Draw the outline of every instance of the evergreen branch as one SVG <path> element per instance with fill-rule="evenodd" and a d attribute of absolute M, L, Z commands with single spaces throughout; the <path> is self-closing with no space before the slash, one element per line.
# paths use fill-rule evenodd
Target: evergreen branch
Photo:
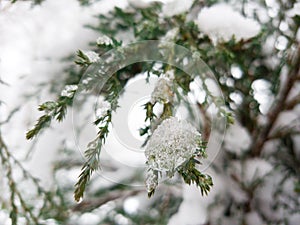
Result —
<path fill-rule="evenodd" d="M 41 212 L 46 210 L 49 214 L 49 208 L 61 208 L 61 202 L 56 202 L 53 198 L 53 196 L 51 192 L 45 190 L 40 184 L 38 179 L 33 176 L 29 171 L 24 168 L 21 162 L 12 155 L 4 141 L 1 135 L 1 129 L 0 131 L 0 155 L 1 161 L 3 165 L 6 170 L 6 176 L 8 180 L 8 184 L 10 188 L 10 199 L 11 209 L 10 216 L 13 225 L 18 223 L 18 218 L 20 214 L 20 208 L 23 212 L 23 215 L 26 220 L 27 224 L 39 224 L 40 217 L 41 219 L 45 215 Z M 32 206 L 25 199 L 23 195 L 19 189 L 18 190 L 18 185 L 13 176 L 12 172 L 14 167 L 14 170 L 18 169 L 22 174 L 24 180 L 30 181 L 34 185 L 37 190 L 38 196 L 42 197 L 43 202 L 44 206 L 40 209 L 36 216 L 32 210 Z M 11 119 L 15 112 L 18 112 L 19 108 L 14 109 L 9 116 L 3 123 L 7 123 Z"/>
<path fill-rule="evenodd" d="M 87 159 L 82 168 L 80 173 L 78 182 L 75 185 L 74 197 L 76 201 L 78 201 L 82 198 L 87 184 L 93 172 L 98 169 L 99 165 L 99 158 L 101 150 L 101 148 L 104 143 L 105 139 L 103 139 L 107 136 L 108 132 L 108 128 L 105 134 L 101 132 L 103 136 L 101 139 L 99 134 L 97 137 L 94 141 L 90 142 L 86 151 L 85 152 L 85 156 Z"/>
<path fill-rule="evenodd" d="M 8 180 L 8 184 L 10 188 L 10 200 L 11 208 L 10 215 L 9 213 L 12 223 L 12 225 L 17 225 L 18 223 L 18 218 L 19 212 L 18 207 L 16 201 L 19 200 L 21 204 L 21 206 L 25 213 L 25 218 L 26 218 L 27 222 L 30 222 L 30 219 L 37 223 L 37 219 L 31 212 L 25 203 L 25 202 L 17 187 L 17 184 L 12 175 L 12 166 L 10 162 L 11 155 L 7 147 L 2 138 L 2 136 L 0 136 L 0 156 L 2 163 L 6 169 L 6 176 Z M 30 217 L 29 219 L 26 214 L 27 213 L 29 213 Z"/>
<path fill-rule="evenodd" d="M 49 126 L 51 120 L 51 116 L 47 115 L 44 115 L 40 117 L 35 125 L 33 129 L 29 130 L 26 134 L 26 137 L 28 140 L 33 138 L 38 134 L 42 131 L 41 130 Z"/>
<path fill-rule="evenodd" d="M 39 118 L 33 128 L 26 133 L 26 137 L 28 140 L 32 139 L 40 133 L 41 133 L 41 131 L 49 126 L 53 119 L 55 119 L 59 122 L 61 122 L 64 118 L 66 114 L 67 110 L 67 106 L 71 104 L 73 100 L 75 94 L 75 90 L 72 96 L 68 97 L 64 96 L 60 96 L 57 101 L 49 101 L 42 104 L 38 107 L 38 110 L 41 111 L 45 112 L 45 114 Z"/>
<path fill-rule="evenodd" d="M 98 119 L 97 123 L 101 121 L 105 124 L 99 128 L 99 131 L 97 136 L 95 140 L 94 140 L 88 144 L 87 149 L 84 154 L 86 159 L 86 161 L 83 166 L 80 173 L 78 182 L 75 185 L 74 197 L 76 201 L 78 201 L 82 198 L 87 184 L 90 179 L 93 172 L 99 168 L 99 159 L 101 151 L 101 149 L 104 143 L 109 131 L 108 126 L 110 125 L 111 121 L 111 116 L 112 112 L 110 109 L 105 116 L 99 121 Z"/>
<path fill-rule="evenodd" d="M 122 91 L 122 86 L 117 78 L 115 73 L 108 81 L 107 85 L 108 89 L 108 94 L 105 99 L 111 104 L 111 109 L 107 111 L 105 115 L 95 121 L 94 123 L 99 126 L 99 130 L 96 137 L 93 141 L 88 144 L 87 149 L 84 154 L 86 159 L 86 161 L 83 166 L 77 182 L 75 185 L 74 197 L 77 202 L 83 197 L 86 186 L 90 179 L 94 171 L 100 168 L 99 159 L 102 147 L 105 143 L 106 138 L 109 132 L 109 125 L 111 124 L 112 116 L 112 112 L 117 109 L 118 103 L 118 99 Z"/>

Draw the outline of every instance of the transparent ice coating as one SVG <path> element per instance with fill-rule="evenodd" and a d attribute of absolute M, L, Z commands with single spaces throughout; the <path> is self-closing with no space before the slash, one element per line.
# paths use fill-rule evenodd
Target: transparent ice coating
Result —
<path fill-rule="evenodd" d="M 199 144 L 201 143 L 201 134 L 191 124 L 186 121 L 181 121 L 174 117 L 170 117 L 162 122 L 153 133 L 146 147 L 145 154 L 148 161 L 148 167 L 154 170 L 160 171 L 164 171 L 168 172 L 172 174 L 175 170 L 187 160 L 191 158 L 199 148 Z"/>

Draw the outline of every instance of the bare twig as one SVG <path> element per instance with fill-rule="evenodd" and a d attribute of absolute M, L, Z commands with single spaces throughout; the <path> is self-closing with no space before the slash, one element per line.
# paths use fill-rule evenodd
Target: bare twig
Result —
<path fill-rule="evenodd" d="M 112 201 L 118 199 L 123 198 L 123 199 L 128 197 L 133 196 L 141 192 L 142 191 L 144 191 L 144 189 L 138 189 L 136 190 L 130 190 L 126 191 L 122 190 L 114 191 L 109 192 L 108 194 L 102 197 L 85 200 L 78 204 L 73 207 L 72 211 L 88 212 L 93 210 L 110 201 Z"/>

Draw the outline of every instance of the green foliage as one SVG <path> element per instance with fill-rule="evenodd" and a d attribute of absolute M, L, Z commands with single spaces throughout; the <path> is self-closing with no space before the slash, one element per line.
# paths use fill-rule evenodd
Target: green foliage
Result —
<path fill-rule="evenodd" d="M 178 173 L 182 176 L 185 182 L 186 183 L 190 185 L 190 184 L 194 183 L 200 188 L 202 196 L 203 194 L 207 195 L 213 185 L 212 179 L 209 175 L 203 174 L 199 171 L 196 168 L 196 164 L 198 161 L 193 158 L 192 158 L 186 162 L 178 169 Z"/>
<path fill-rule="evenodd" d="M 33 128 L 26 133 L 26 137 L 27 139 L 31 139 L 33 138 L 43 130 L 43 129 L 48 127 L 53 119 L 55 119 L 59 122 L 61 122 L 64 118 L 67 111 L 67 106 L 71 104 L 74 96 L 70 97 L 60 96 L 58 100 L 56 102 L 52 101 L 49 101 L 44 103 L 39 106 L 38 110 L 44 112 L 45 114 L 39 118 L 37 122 Z"/>
<path fill-rule="evenodd" d="M 101 122 L 101 123 L 105 124 L 100 127 L 99 128 L 98 135 L 95 140 L 94 140 L 88 144 L 87 149 L 84 154 L 86 159 L 87 159 L 82 168 L 81 172 L 79 176 L 79 179 L 75 186 L 75 188 L 74 197 L 76 201 L 79 201 L 83 196 L 86 185 L 90 178 L 93 172 L 98 169 L 99 165 L 99 161 L 100 151 L 104 143 L 109 131 L 108 127 L 111 122 L 111 115 L 112 111 L 108 111 L 106 115 L 98 120 L 97 124 Z"/>

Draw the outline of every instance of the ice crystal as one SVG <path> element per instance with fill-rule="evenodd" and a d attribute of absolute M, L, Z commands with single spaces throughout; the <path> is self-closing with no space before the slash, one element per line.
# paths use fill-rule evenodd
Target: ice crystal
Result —
<path fill-rule="evenodd" d="M 62 89 L 61 96 L 65 97 L 72 98 L 78 88 L 78 86 L 76 85 L 66 85 L 64 89 L 63 90 Z"/>
<path fill-rule="evenodd" d="M 97 62 L 100 58 L 98 54 L 96 52 L 92 51 L 82 51 L 84 55 L 88 58 L 89 62 L 93 63 Z"/>
<path fill-rule="evenodd" d="M 102 45 L 106 46 L 113 45 L 113 42 L 111 38 L 105 35 L 103 35 L 99 37 L 98 38 L 96 41 L 97 45 Z"/>
<path fill-rule="evenodd" d="M 162 122 L 153 133 L 148 143 L 146 148 L 145 153 L 147 159 L 147 163 L 150 168 L 154 170 L 167 172 L 171 177 L 175 171 L 175 169 L 182 165 L 186 161 L 188 160 L 199 150 L 201 142 L 201 134 L 191 124 L 186 121 L 179 120 L 175 117 L 170 117 Z"/>
<path fill-rule="evenodd" d="M 171 73 L 167 73 L 166 76 L 160 77 L 156 83 L 154 90 L 151 95 L 151 103 L 154 104 L 157 102 L 165 104 L 173 101 L 172 81 L 172 78 Z"/>

